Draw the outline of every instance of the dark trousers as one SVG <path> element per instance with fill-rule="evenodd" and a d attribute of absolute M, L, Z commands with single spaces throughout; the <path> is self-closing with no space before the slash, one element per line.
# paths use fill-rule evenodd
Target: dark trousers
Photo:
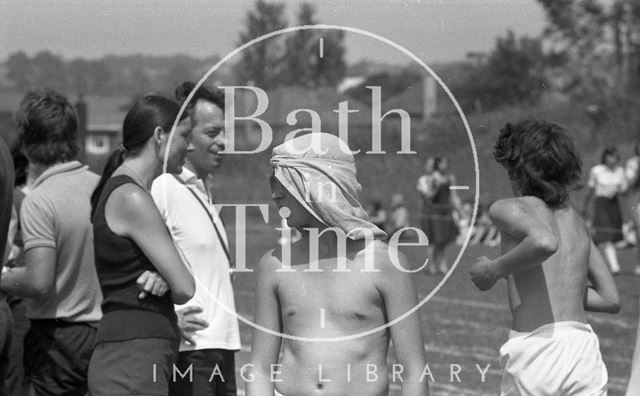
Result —
<path fill-rule="evenodd" d="M 24 356 L 25 384 L 30 394 L 41 395 L 53 395 L 81 396 L 87 393 L 87 373 L 96 333 L 96 328 L 89 324 L 80 322 L 67 322 L 60 320 L 31 320 L 31 326 L 24 339 Z"/>
<path fill-rule="evenodd" d="M 236 396 L 235 361 L 235 351 L 220 349 L 207 349 L 200 350 L 180 352 L 178 360 L 175 365 L 173 377 L 170 383 L 170 396 L 176 396 L 208 395 L 215 396 Z"/>
<path fill-rule="evenodd" d="M 5 378 L 9 364 L 9 353 L 12 340 L 13 320 L 11 312 L 5 297 L 0 291 L 0 396 L 9 395 Z"/>
<path fill-rule="evenodd" d="M 131 340 L 108 342 L 102 342 L 96 345 L 91 361 L 89 371 L 89 390 L 91 396 L 133 395 L 158 396 L 167 396 L 169 389 L 172 367 L 177 358 L 179 344 L 177 340 L 157 338 L 137 338 Z"/>
<path fill-rule="evenodd" d="M 30 321 L 26 316 L 26 302 L 18 298 L 9 299 L 9 304 L 13 317 L 13 335 L 9 355 L 9 362 L 6 375 L 6 383 L 9 396 L 24 396 L 24 367 L 23 363 L 24 347 L 24 338 L 30 326 Z"/>

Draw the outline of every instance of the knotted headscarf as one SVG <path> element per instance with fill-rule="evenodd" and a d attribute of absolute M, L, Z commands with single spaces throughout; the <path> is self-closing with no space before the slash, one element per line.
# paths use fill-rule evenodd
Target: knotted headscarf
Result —
<path fill-rule="evenodd" d="M 356 178 L 356 169 L 353 155 L 347 145 L 336 136 L 326 133 L 310 133 L 290 140 L 274 148 L 272 153 L 271 164 L 276 178 L 293 196 L 302 206 L 324 225 L 341 229 L 352 240 L 364 239 L 369 234 L 376 238 L 386 238 L 385 232 L 370 222 L 367 214 L 358 200 L 358 192 L 362 189 Z"/>

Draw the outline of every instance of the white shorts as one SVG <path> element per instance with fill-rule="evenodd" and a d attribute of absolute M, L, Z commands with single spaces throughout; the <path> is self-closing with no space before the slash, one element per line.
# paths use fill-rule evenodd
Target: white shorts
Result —
<path fill-rule="evenodd" d="M 589 324 L 569 321 L 544 325 L 529 333 L 510 331 L 509 340 L 500 348 L 500 362 L 504 371 L 501 387 L 501 396 L 521 395 L 542 396 L 578 395 L 583 396 L 606 396 L 608 377 L 606 368 L 602 360 L 598 338 Z"/>

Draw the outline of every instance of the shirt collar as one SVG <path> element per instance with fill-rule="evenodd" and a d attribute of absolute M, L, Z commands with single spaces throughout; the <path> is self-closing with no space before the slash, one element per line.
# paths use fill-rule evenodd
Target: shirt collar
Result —
<path fill-rule="evenodd" d="M 72 161 L 58 164 L 52 166 L 42 173 L 35 181 L 32 188 L 34 188 L 41 184 L 47 179 L 55 175 L 76 170 L 83 169 L 87 169 L 87 166 L 82 164 L 78 161 Z"/>
<path fill-rule="evenodd" d="M 182 166 L 182 171 L 179 177 L 185 184 L 195 185 L 198 179 L 197 175 L 186 167 L 187 166 Z"/>

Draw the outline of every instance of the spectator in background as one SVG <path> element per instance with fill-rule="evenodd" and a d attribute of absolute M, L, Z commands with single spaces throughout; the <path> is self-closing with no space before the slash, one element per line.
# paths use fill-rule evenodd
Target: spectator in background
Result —
<path fill-rule="evenodd" d="M 431 237 L 431 225 L 429 220 L 431 207 L 433 203 L 433 198 L 436 192 L 435 180 L 436 176 L 435 167 L 435 157 L 428 157 L 425 162 L 424 169 L 425 173 L 419 178 L 417 183 L 416 188 L 420 194 L 422 203 L 421 222 L 421 228 L 430 239 Z M 430 243 L 427 249 L 427 255 L 429 259 L 429 263 L 426 271 L 433 276 L 437 273 L 437 268 L 433 260 L 434 248 Z"/>
<path fill-rule="evenodd" d="M 0 137 L 0 242 L 0 264 L 4 265 L 6 257 L 6 242 L 8 239 L 8 234 L 13 206 L 13 199 L 14 169 L 11 154 L 3 139 Z M 0 395 L 6 395 L 7 391 L 5 383 L 6 372 L 9 362 L 9 354 L 11 342 L 13 326 L 12 316 L 4 293 L 0 289 Z M 2 271 L 4 274 L 4 266 Z"/>
<path fill-rule="evenodd" d="M 403 228 L 410 226 L 409 217 L 409 211 L 406 205 L 403 194 L 398 193 L 392 194 L 391 203 L 391 207 L 392 207 L 390 219 L 390 230 L 389 235 L 391 235 L 397 231 Z"/>
<path fill-rule="evenodd" d="M 593 200 L 593 217 L 592 226 L 594 230 L 593 240 L 603 251 L 612 273 L 616 274 L 620 273 L 620 269 L 615 244 L 623 238 L 622 231 L 622 216 L 619 197 L 627 191 L 628 184 L 624 169 L 620 164 L 620 157 L 616 147 L 612 146 L 605 149 L 602 154 L 601 163 L 593 167 L 590 172 L 588 182 L 588 192 L 586 196 L 583 211 L 587 214 Z"/>
<path fill-rule="evenodd" d="M 626 176 L 629 188 L 629 199 L 630 211 L 635 228 L 635 234 L 637 239 L 640 235 L 640 139 L 636 141 L 634 148 L 634 156 L 626 162 L 625 171 L 625 176 Z M 640 275 L 640 258 L 639 256 L 634 268 L 634 274 Z"/>
<path fill-rule="evenodd" d="M 450 189 L 449 187 L 456 184 L 456 178 L 449 170 L 449 161 L 447 156 L 441 156 L 435 159 L 435 170 L 433 180 L 433 194 L 429 204 L 426 208 L 424 215 L 426 221 L 423 222 L 423 228 L 429 239 L 430 245 L 433 245 L 433 252 L 430 258 L 427 270 L 429 274 L 435 274 L 437 270 L 442 274 L 446 274 L 449 268 L 445 254 L 446 247 L 456 240 L 458 231 L 453 216 L 453 210 L 463 213 L 460 200 L 455 191 Z"/>
<path fill-rule="evenodd" d="M 377 200 L 373 200 L 367 207 L 366 211 L 369 216 L 369 220 L 375 225 L 382 230 L 386 232 L 387 213 L 384 209 L 381 201 Z"/>
<path fill-rule="evenodd" d="M 25 267 L 24 259 L 20 220 L 19 215 L 22 203 L 33 182 L 32 178 L 28 178 L 29 168 L 29 163 L 21 148 L 16 148 L 12 154 L 15 171 L 15 178 L 13 194 L 14 199 L 12 220 L 7 245 L 10 250 L 6 267 Z M 24 395 L 23 383 L 24 379 L 23 348 L 24 337 L 30 326 L 30 322 L 26 315 L 27 305 L 26 300 L 19 297 L 8 295 L 8 301 L 13 316 L 14 326 L 6 379 L 8 395 L 13 396 L 20 396 Z"/>
<path fill-rule="evenodd" d="M 90 209 L 89 197 L 99 178 L 79 162 L 74 160 L 78 152 L 76 137 L 78 122 L 75 110 L 65 97 L 51 90 L 40 90 L 26 92 L 17 113 L 16 118 L 26 156 L 33 167 L 36 177 L 32 192 L 24 199 L 20 213 L 25 259 L 25 266 L 6 269 L 1 282 L 3 291 L 27 300 L 27 315 L 32 321 L 24 340 L 24 365 L 27 394 L 84 395 L 87 391 L 87 370 L 98 322 L 101 317 L 100 303 L 101 298 L 95 269 L 91 228 L 89 220 Z"/>

